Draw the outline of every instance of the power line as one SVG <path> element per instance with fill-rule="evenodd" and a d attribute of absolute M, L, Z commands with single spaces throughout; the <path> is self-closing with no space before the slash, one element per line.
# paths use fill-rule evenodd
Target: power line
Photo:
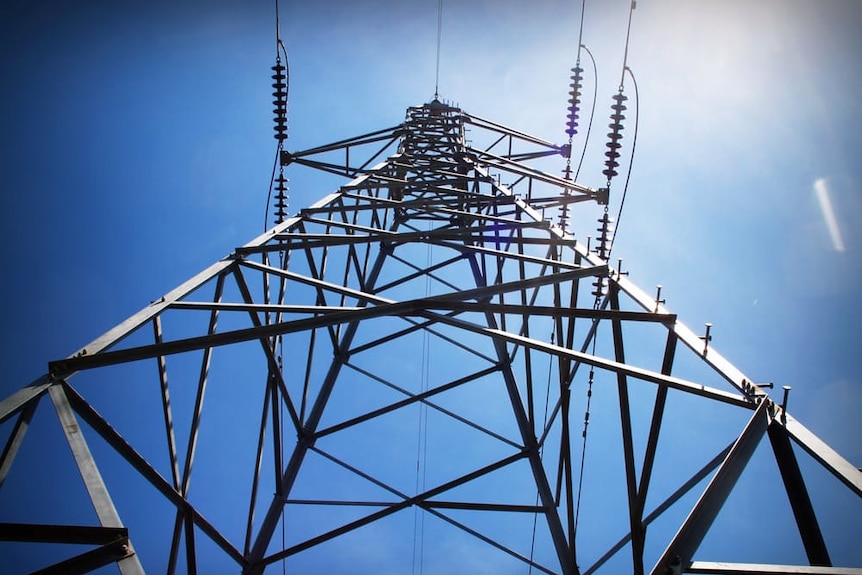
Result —
<path fill-rule="evenodd" d="M 443 4 L 443 0 L 438 0 L 437 19 L 437 32 L 436 55 L 435 91 L 434 96 L 434 100 L 439 99 L 439 84 L 440 60 L 442 37 L 442 26 Z"/>

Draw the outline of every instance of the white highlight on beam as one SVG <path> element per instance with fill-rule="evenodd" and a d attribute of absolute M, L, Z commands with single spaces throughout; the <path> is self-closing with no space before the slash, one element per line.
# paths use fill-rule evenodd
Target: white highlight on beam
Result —
<path fill-rule="evenodd" d="M 825 178 L 819 178 L 814 183 L 813 187 L 826 225 L 831 239 L 834 250 L 838 252 L 845 252 L 845 246 L 831 200 Z"/>

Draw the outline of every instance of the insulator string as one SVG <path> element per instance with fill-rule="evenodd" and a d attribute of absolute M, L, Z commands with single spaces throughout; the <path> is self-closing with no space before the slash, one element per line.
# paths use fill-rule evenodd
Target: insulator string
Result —
<path fill-rule="evenodd" d="M 625 77 L 627 72 L 633 77 L 627 63 L 633 13 L 636 7 L 636 1 L 632 0 L 628 19 L 621 77 L 617 93 L 612 96 L 612 101 L 608 138 L 605 164 L 605 168 L 602 172 L 607 178 L 607 191 L 610 190 L 612 180 L 618 173 L 622 134 L 624 127 L 623 122 L 626 117 L 624 113 L 627 109 L 626 103 L 628 99 L 624 92 L 625 88 Z M 610 257 L 613 241 L 616 231 L 611 231 L 610 224 L 613 220 L 608 217 L 608 206 L 605 201 L 604 213 L 600 221 L 601 225 L 599 229 L 600 235 L 596 253 L 603 259 L 607 261 Z M 618 224 L 630 177 L 632 162 L 630 158 L 623 195 L 618 216 L 615 221 Z M 601 297 L 604 286 L 603 278 L 598 278 L 594 284 L 597 288 L 593 293 L 597 299 Z M 634 147 L 633 141 L 632 154 L 633 159 Z"/>
<path fill-rule="evenodd" d="M 604 153 L 607 158 L 605 162 L 606 168 L 602 173 L 607 177 L 607 184 L 609 188 L 612 178 L 618 174 L 616 169 L 619 165 L 618 161 L 621 144 L 623 126 L 622 121 L 626 118 L 623 113 L 626 109 L 625 102 L 628 98 L 624 93 L 627 65 L 633 13 L 636 7 L 636 0 L 632 0 L 629 13 L 626 35 L 621 75 L 617 93 L 611 98 L 615 101 L 611 106 L 612 112 L 609 127 L 611 131 L 608 135 L 610 140 L 606 145 L 608 151 Z"/>
<path fill-rule="evenodd" d="M 618 93 L 611 97 L 615 101 L 611 106 L 612 115 L 610 116 L 611 122 L 608 126 L 611 131 L 608 135 L 609 141 L 605 144 L 608 149 L 604 155 L 608 158 L 605 162 L 606 169 L 602 172 L 607 178 L 607 185 L 610 186 L 612 178 L 619 174 L 615 169 L 619 166 L 618 159 L 620 155 L 619 150 L 622 146 L 619 141 L 623 139 L 622 132 L 624 128 L 622 122 L 625 118 L 624 112 L 627 108 L 624 103 L 628 99 L 623 92 L 623 87 L 621 86 Z"/>
<path fill-rule="evenodd" d="M 267 229 L 270 203 L 275 190 L 275 204 L 274 223 L 279 224 L 285 220 L 288 214 L 289 188 L 287 184 L 289 180 L 284 176 L 284 168 L 281 164 L 280 159 L 288 133 L 287 115 L 288 111 L 289 77 L 289 62 L 286 47 L 281 38 L 280 27 L 279 2 L 275 1 L 276 18 L 276 62 L 272 69 L 273 90 L 274 137 L 277 142 L 277 151 L 269 188 L 264 224 L 264 229 Z M 279 169 L 276 177 L 276 165 Z"/>
<path fill-rule="evenodd" d="M 567 180 L 571 179 L 571 160 L 573 137 L 578 132 L 583 74 L 583 69 L 581 65 L 581 53 L 585 13 L 586 0 L 582 0 L 581 7 L 575 66 L 571 69 L 569 98 L 567 111 L 565 132 L 568 137 L 565 169 L 563 177 Z M 569 209 L 568 202 L 563 202 L 560 209 L 559 226 L 565 231 L 568 221 L 568 215 Z M 563 193 L 567 197 L 570 191 L 566 189 Z"/>
<path fill-rule="evenodd" d="M 630 68 L 627 66 L 625 69 L 631 79 L 634 91 L 634 125 L 630 158 L 621 200 L 618 210 L 614 230 L 610 240 L 610 245 L 608 249 L 608 255 L 607 259 L 610 259 L 610 255 L 619 229 L 619 224 L 623 210 L 631 177 L 632 169 L 636 148 L 638 129 L 639 105 L 639 98 L 637 82 Z"/>

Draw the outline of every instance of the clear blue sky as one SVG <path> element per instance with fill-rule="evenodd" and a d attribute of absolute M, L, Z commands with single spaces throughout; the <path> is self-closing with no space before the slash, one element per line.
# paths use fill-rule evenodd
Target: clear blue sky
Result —
<path fill-rule="evenodd" d="M 645 291 L 661 283 L 670 309 L 695 330 L 712 321 L 714 346 L 755 380 L 793 386 L 789 411 L 856 465 L 862 465 L 862 376 L 857 359 L 862 321 L 862 193 L 862 112 L 857 102 L 862 91 L 862 4 L 852 1 L 785 0 L 700 2 L 641 0 L 634 15 L 629 63 L 641 88 L 638 148 L 615 253 Z M 5 251 L 1 396 L 42 375 L 48 361 L 65 356 L 261 231 L 274 146 L 271 135 L 270 70 L 275 54 L 273 8 L 270 2 L 31 2 L 9 0 L 0 5 L 0 77 L 4 104 L 0 110 L 0 231 Z M 437 1 L 290 2 L 282 1 L 282 34 L 291 57 L 290 148 L 299 149 L 399 123 L 406 107 L 428 101 L 434 93 Z M 569 67 L 574 64 L 580 2 L 544 0 L 530 3 L 470 0 L 445 3 L 439 93 L 471 113 L 562 143 Z M 597 127 L 580 180 L 599 187 L 606 118 L 619 78 L 628 1 L 587 2 L 584 40 L 598 59 Z M 292 212 L 330 192 L 291 173 Z M 843 542 L 849 561 L 862 562 L 850 538 Z M 593 220 L 576 218 L 574 224 L 593 229 Z M 630 145 L 633 125 L 627 124 L 625 146 Z"/>

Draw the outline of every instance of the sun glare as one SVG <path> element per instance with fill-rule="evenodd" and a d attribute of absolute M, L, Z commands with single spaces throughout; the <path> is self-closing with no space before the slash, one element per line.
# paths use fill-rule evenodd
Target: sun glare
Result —
<path fill-rule="evenodd" d="M 824 221 L 830 236 L 833 248 L 837 252 L 845 252 L 845 246 L 839 225 L 833 208 L 826 181 L 825 179 L 820 178 L 815 181 L 813 186 L 822 214 Z"/>

